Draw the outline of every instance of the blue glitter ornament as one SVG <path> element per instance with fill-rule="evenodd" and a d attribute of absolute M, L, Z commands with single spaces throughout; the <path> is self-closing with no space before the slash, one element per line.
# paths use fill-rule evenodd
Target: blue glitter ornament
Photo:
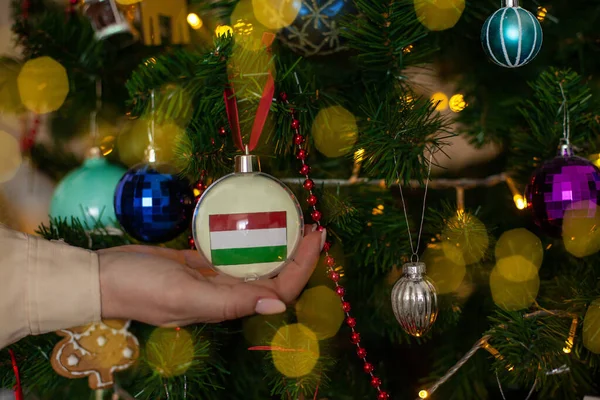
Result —
<path fill-rule="evenodd" d="M 83 224 L 92 230 L 98 223 L 104 226 L 114 226 L 116 219 L 112 203 L 117 184 L 125 171 L 123 168 L 108 163 L 104 158 L 98 156 L 86 159 L 81 167 L 71 172 L 61 180 L 53 193 L 49 213 L 52 218 L 65 218 L 70 223 L 72 217 L 78 218 Z"/>
<path fill-rule="evenodd" d="M 532 13 L 518 6 L 518 0 L 505 0 L 505 7 L 498 10 L 487 19 L 483 26 L 481 34 L 481 41 L 484 51 L 492 61 L 498 65 L 509 68 L 516 68 L 525 65 L 535 58 L 542 46 L 543 35 L 540 23 Z"/>
<path fill-rule="evenodd" d="M 180 177 L 173 168 L 165 164 L 149 163 L 151 164 L 139 164 L 130 169 L 120 180 L 115 193 L 114 204 L 116 216 L 122 227 L 129 235 L 141 241 L 155 243 L 165 242 L 173 239 L 183 232 L 189 227 L 194 206 L 193 195 L 189 182 L 185 179 Z"/>

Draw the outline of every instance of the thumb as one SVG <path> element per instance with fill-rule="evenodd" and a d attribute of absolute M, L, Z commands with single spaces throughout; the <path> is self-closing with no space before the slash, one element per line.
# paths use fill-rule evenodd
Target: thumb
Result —
<path fill-rule="evenodd" d="M 223 287 L 217 299 L 220 305 L 214 309 L 219 311 L 215 319 L 222 320 L 230 320 L 252 315 L 256 313 L 266 315 L 283 313 L 286 309 L 285 303 L 280 300 L 275 292 L 266 287 L 244 284 Z"/>

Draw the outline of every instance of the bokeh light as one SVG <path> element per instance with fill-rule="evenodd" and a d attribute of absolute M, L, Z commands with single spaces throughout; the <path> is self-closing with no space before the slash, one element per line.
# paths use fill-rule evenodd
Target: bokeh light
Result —
<path fill-rule="evenodd" d="M 342 156 L 350 152 L 357 140 L 358 134 L 358 128 L 356 119 L 352 113 L 340 106 L 332 106 L 320 110 L 315 119 L 311 130 L 316 148 L 320 152 L 326 156 L 332 158 Z"/>
<path fill-rule="evenodd" d="M 116 4 L 117 3 L 121 5 L 125 5 L 126 6 L 136 4 L 142 1 L 143 0 L 116 0 Z"/>
<path fill-rule="evenodd" d="M 233 29 L 230 26 L 226 25 L 218 25 L 215 29 L 215 35 L 220 37 L 221 36 L 231 35 L 233 33 Z"/>
<path fill-rule="evenodd" d="M 428 398 L 428 394 L 429 395 L 427 391 L 426 390 L 422 390 L 418 392 L 420 393 L 418 394 L 421 399 L 425 399 Z"/>
<path fill-rule="evenodd" d="M 504 232 L 497 241 L 495 249 L 495 256 L 497 260 L 513 256 L 520 256 L 532 263 L 538 270 L 541 267 L 543 259 L 544 253 L 543 247 L 541 241 L 537 236 L 526 229 L 522 228 L 518 228 Z"/>
<path fill-rule="evenodd" d="M 333 290 L 325 286 L 318 286 L 305 290 L 302 294 L 295 307 L 297 316 L 299 322 L 313 331 L 319 340 L 327 339 L 336 335 L 339 330 L 344 319 L 344 313 L 340 306 L 340 302 L 339 298 Z"/>
<path fill-rule="evenodd" d="M 446 221 L 446 226 L 442 234 L 442 246 L 445 256 L 457 264 L 463 263 L 467 265 L 477 262 L 485 255 L 489 245 L 489 239 L 486 227 L 480 220 L 470 213 L 459 211 L 456 215 Z"/>
<path fill-rule="evenodd" d="M 527 203 L 525 197 L 519 194 L 515 194 L 513 197 L 513 200 L 518 210 L 523 210 L 527 207 Z"/>
<path fill-rule="evenodd" d="M 465 0 L 414 0 L 414 6 L 419 22 L 432 31 L 439 31 L 448 29 L 454 27 L 459 20 L 465 8 Z"/>
<path fill-rule="evenodd" d="M 589 204 L 589 199 L 573 204 L 570 209 L 566 210 L 563 218 L 562 235 L 564 245 L 566 250 L 573 255 L 580 258 L 588 256 L 600 251 L 600 213 L 597 209 L 594 213 L 590 210 L 594 210 L 594 205 Z"/>
<path fill-rule="evenodd" d="M 22 107 L 21 99 L 19 93 L 17 80 L 22 66 L 17 62 L 9 59 L 0 60 L 0 112 L 15 113 Z"/>
<path fill-rule="evenodd" d="M 193 340 L 191 335 L 187 330 L 178 328 L 158 328 L 151 333 L 145 347 L 146 351 L 146 360 L 149 366 L 156 372 L 166 378 L 182 375 L 190 368 L 194 359 L 195 350 Z"/>
<path fill-rule="evenodd" d="M 583 344 L 588 350 L 596 354 L 600 354 L 600 298 L 593 301 L 589 306 L 584 317 L 583 324 Z"/>
<path fill-rule="evenodd" d="M 189 13 L 187 17 L 187 21 L 191 28 L 195 30 L 196 30 L 200 29 L 203 25 L 203 21 L 202 20 L 197 14 L 193 13 Z"/>
<path fill-rule="evenodd" d="M 155 115 L 156 121 L 160 124 L 169 123 L 173 122 L 183 127 L 187 126 L 191 120 L 193 115 L 193 104 L 191 96 L 187 90 L 176 84 L 169 83 L 162 86 L 155 96 Z M 146 111 L 150 113 L 150 108 Z"/>
<path fill-rule="evenodd" d="M 272 31 L 271 29 L 262 24 L 257 18 L 254 11 L 253 2 L 249 0 L 238 1 L 233 10 L 230 19 L 232 22 L 234 36 L 237 44 L 247 50 L 256 51 L 261 49 L 264 47 L 263 40 L 263 33 Z M 282 0 L 272 0 L 275 1 L 284 1 Z M 266 2 L 271 0 L 262 0 Z"/>
<path fill-rule="evenodd" d="M 117 144 L 121 161 L 128 166 L 132 166 L 144 160 L 146 150 L 149 144 L 148 131 L 148 120 L 144 117 L 131 122 L 131 123 L 119 136 L 117 140 Z M 175 149 L 178 142 L 185 133 L 184 129 L 173 123 L 155 124 L 155 131 L 154 140 L 158 155 L 158 160 L 162 162 L 171 162 L 175 156 Z"/>
<path fill-rule="evenodd" d="M 423 262 L 427 265 L 427 275 L 434 281 L 439 294 L 445 294 L 455 292 L 461 284 L 466 274 L 466 267 L 464 262 L 458 263 L 445 256 L 444 252 L 439 249 L 427 248 L 422 257 Z"/>
<path fill-rule="evenodd" d="M 18 84 L 19 92 L 23 105 L 29 110 L 38 114 L 44 114 L 58 110 L 63 104 L 69 91 L 69 83 L 67 74 L 65 68 L 52 58 L 45 56 L 32 59 L 26 62 L 20 72 L 18 78 Z"/>
<path fill-rule="evenodd" d="M 22 162 L 22 158 L 19 143 L 13 136 L 1 130 L 0 131 L 0 183 L 8 182 L 10 180 L 15 176 Z"/>
<path fill-rule="evenodd" d="M 258 346 L 269 344 L 272 339 L 274 334 L 280 327 L 286 323 L 287 317 L 285 313 L 270 315 L 255 315 L 244 319 L 242 324 L 244 337 L 251 345 Z"/>
<path fill-rule="evenodd" d="M 449 107 L 453 112 L 457 113 L 463 111 L 467 106 L 468 105 L 464 98 L 465 97 L 461 94 L 454 94 L 449 100 Z"/>
<path fill-rule="evenodd" d="M 449 104 L 449 100 L 446 94 L 445 94 L 441 92 L 436 92 L 430 97 L 430 101 L 435 105 L 435 109 L 438 111 L 443 111 L 447 109 L 448 109 Z"/>
<path fill-rule="evenodd" d="M 547 15 L 548 10 L 544 7 L 540 6 L 538 6 L 537 11 L 537 16 L 536 16 L 539 21 L 542 22 L 544 21 Z"/>
<path fill-rule="evenodd" d="M 278 30 L 288 26 L 296 19 L 302 5 L 302 0 L 252 0 L 252 5 L 255 17 L 261 24 L 270 29 Z"/>
<path fill-rule="evenodd" d="M 285 376 L 291 378 L 295 378 L 307 375 L 313 370 L 317 363 L 320 355 L 319 343 L 316 334 L 302 324 L 291 324 L 280 327 L 275 334 L 271 343 L 273 362 L 278 371 Z"/>
<path fill-rule="evenodd" d="M 540 281 L 536 268 L 533 264 L 522 257 L 518 256 L 513 256 L 501 260 L 493 269 L 490 275 L 490 287 L 493 300 L 497 306 L 507 311 L 515 311 L 527 308 L 533 304 L 539 291 Z"/>

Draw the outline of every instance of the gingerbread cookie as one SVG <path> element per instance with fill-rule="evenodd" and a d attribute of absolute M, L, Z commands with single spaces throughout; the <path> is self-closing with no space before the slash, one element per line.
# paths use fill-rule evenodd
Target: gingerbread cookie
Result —
<path fill-rule="evenodd" d="M 106 320 L 99 323 L 95 323 L 69 329 L 59 330 L 57 334 L 64 337 L 54 348 L 51 361 L 53 369 L 60 375 L 72 379 L 76 378 L 87 377 L 90 388 L 95 389 L 105 388 L 113 385 L 113 373 L 127 368 L 133 364 L 139 355 L 139 344 L 137 338 L 128 331 L 130 321 Z"/>

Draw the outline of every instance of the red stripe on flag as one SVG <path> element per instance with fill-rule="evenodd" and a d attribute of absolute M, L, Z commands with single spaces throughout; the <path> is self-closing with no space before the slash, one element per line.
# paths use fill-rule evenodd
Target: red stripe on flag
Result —
<path fill-rule="evenodd" d="M 286 211 L 279 211 L 275 212 L 263 212 L 251 213 L 225 214 L 209 215 L 209 228 L 211 232 L 242 230 L 264 229 L 275 228 L 286 228 Z"/>

